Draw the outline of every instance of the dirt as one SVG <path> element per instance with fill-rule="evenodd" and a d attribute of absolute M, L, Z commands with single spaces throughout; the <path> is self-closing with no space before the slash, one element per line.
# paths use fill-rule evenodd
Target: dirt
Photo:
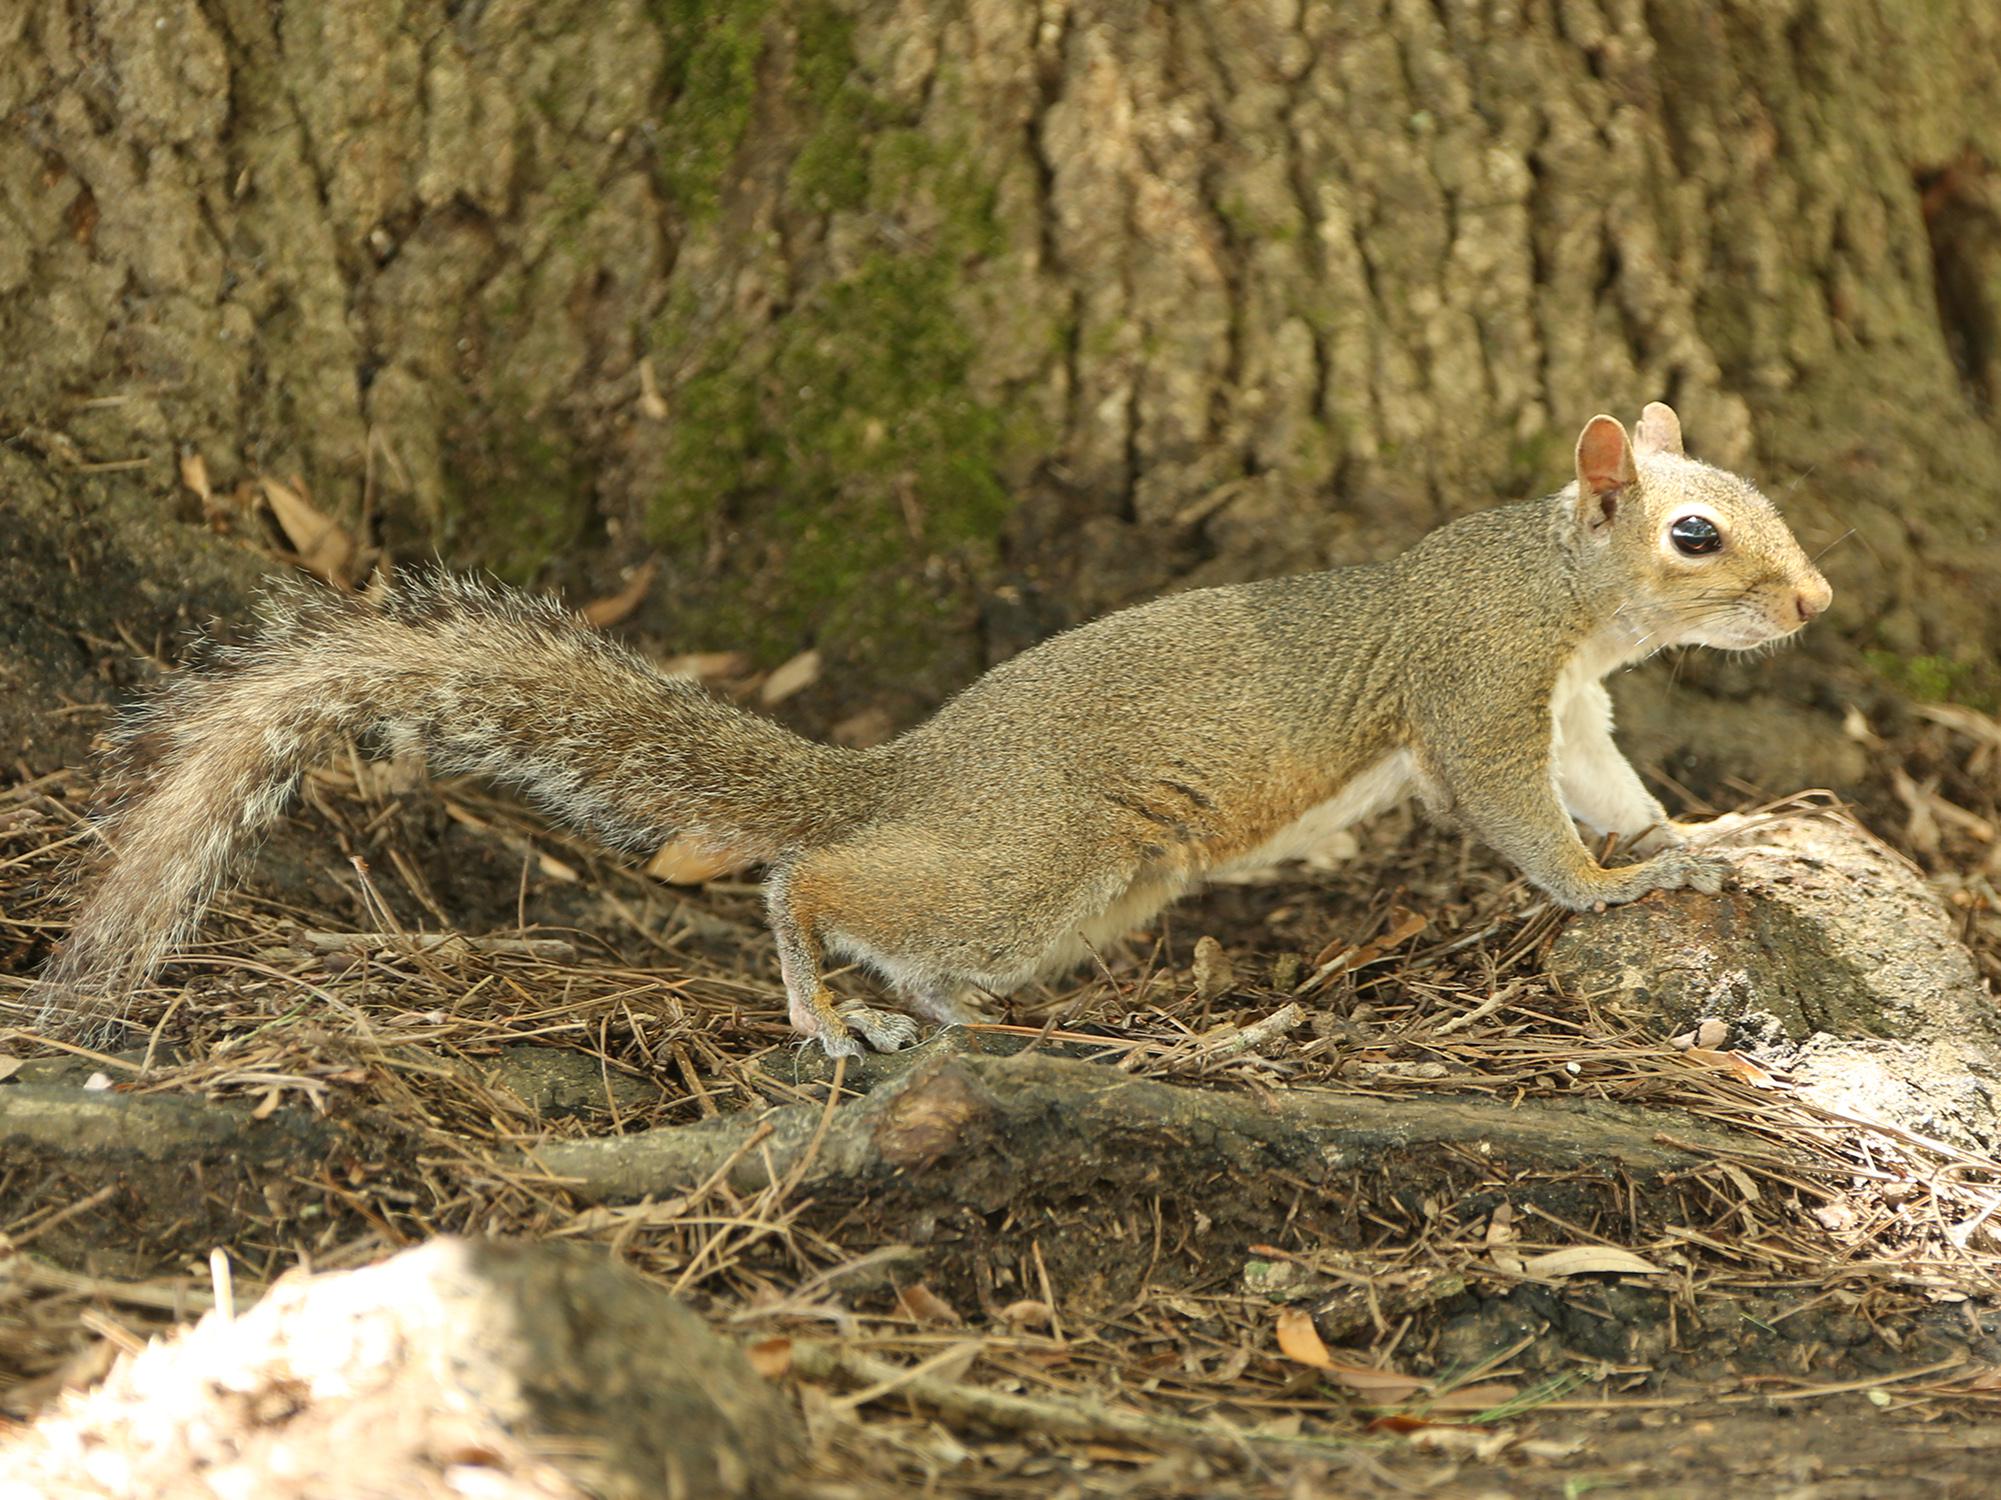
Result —
<path fill-rule="evenodd" d="M 1676 1062 L 1654 1019 L 1567 1001 L 1536 978 L 1554 922 L 1480 852 L 1398 816 L 1375 825 L 1358 862 L 1329 873 L 1211 891 L 1132 940 L 1098 980 L 1020 997 L 991 1045 L 1087 1060 L 1192 1099 L 1241 1100 L 1281 1123 L 1292 1090 L 1385 1102 L 1407 1138 L 1345 1157 L 1256 1160 L 1206 1122 L 1092 1140 L 1016 1126 L 1013 1142 L 872 1187 L 816 1175 L 684 1184 L 665 1205 L 591 1205 L 522 1172 L 521 1141 L 622 1136 L 751 1111 L 820 1119 L 828 1068 L 791 1047 L 753 888 L 668 891 L 601 862 L 466 786 L 413 787 L 332 767 L 189 961 L 133 1012 L 133 1045 L 116 1059 L 30 1060 L 3 1089 L 55 1089 L 97 1070 L 120 1085 L 99 1107 L 218 1134 L 214 1147 L 151 1157 L 130 1129 L 53 1153 L 13 1140 L 0 1159 L 0 1222 L 38 1266 L 76 1266 L 101 1278 L 93 1296 L 18 1281 L 0 1353 L 9 1410 L 31 1412 L 94 1341 L 76 1319 L 91 1302 L 138 1328 L 205 1284 L 208 1249 L 225 1245 L 247 1290 L 309 1253 L 319 1265 L 357 1264 L 444 1229 L 602 1240 L 736 1335 L 810 1339 L 832 1326 L 895 1362 L 968 1339 L 980 1350 L 961 1383 L 1060 1401 L 1079 1395 L 1360 1444 L 1320 1467 L 1343 1492 L 1686 1494 L 1719 1482 L 1787 1484 L 1798 1494 L 1971 1494 L 1995 1443 L 1983 1373 L 2001 1365 L 1988 1238 L 1975 1226 L 1958 1251 L 1927 1224 L 1975 1220 L 1987 1180 L 1965 1162 L 1851 1128 L 1833 1134 L 1766 1090 Z M 1240 1465 L 1176 1446 L 1054 1440 L 889 1400 L 831 1414 L 807 1387 L 813 1475 L 877 1492 L 928 1483 L 953 1493 L 1297 1493 L 1320 1460 Z M 1356 1395 L 1285 1359 L 1271 1329 L 1284 1307 L 1309 1310 L 1337 1356 L 1444 1387 L 1473 1373 L 1528 1394 L 1523 1412 L 1374 1429 Z M 40 960 L 67 807 L 87 799 L 80 781 L 17 790 L 4 811 L 8 968 L 20 978 Z M 312 953 L 299 930 L 369 926 L 356 851 L 379 898 L 408 926 L 506 934 L 518 921 L 575 945 L 571 960 Z M 1497 1134 L 1476 1148 L 1416 1126 L 1444 1106 L 1634 1122 L 1651 1166 L 1575 1148 L 1555 1168 Z M 1328 950 L 1394 929 L 1403 910 L 1426 915 L 1424 933 L 1305 997 L 1304 1018 L 1278 1045 L 1217 1061 L 1201 1039 L 1272 1014 Z M 1521 1281 L 1504 1257 L 1607 1242 L 1636 1249 L 1668 1274 Z M 1205 1002 L 1187 978 L 1196 936 L 1218 937 L 1238 983 Z M 1512 1004 L 1445 1037 L 1437 1029 L 1513 983 Z M 1977 911 L 1963 926 L 1990 967 L 1997 933 Z M 850 1080 L 866 1097 L 894 1074 L 873 1062 Z M 88 1214 L 59 1214 L 109 1188 Z"/>

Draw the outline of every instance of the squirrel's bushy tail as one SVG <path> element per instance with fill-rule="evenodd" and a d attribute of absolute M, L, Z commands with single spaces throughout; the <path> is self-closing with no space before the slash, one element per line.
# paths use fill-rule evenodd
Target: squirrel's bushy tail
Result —
<path fill-rule="evenodd" d="M 435 773 L 476 775 L 514 791 L 549 817 L 623 851 L 649 851 L 671 838 L 688 838 L 748 863 L 837 837 L 871 810 L 879 780 L 879 757 L 814 743 L 667 675 L 553 603 L 443 572 L 402 579 L 381 605 L 318 588 L 280 585 L 261 601 L 259 629 L 248 645 L 215 651 L 212 663 L 177 677 L 125 726 L 128 789 L 103 826 L 116 861 L 87 894 L 65 945 L 44 976 L 45 1016 L 55 1024 L 143 984 L 170 949 L 186 938 L 236 860 L 283 811 L 303 771 L 343 736 L 369 737 L 390 751 L 419 748 Z"/>

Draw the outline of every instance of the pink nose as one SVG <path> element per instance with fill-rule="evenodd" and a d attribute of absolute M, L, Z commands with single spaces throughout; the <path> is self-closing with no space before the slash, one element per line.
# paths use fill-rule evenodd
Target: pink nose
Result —
<path fill-rule="evenodd" d="M 1795 598 L 1795 606 L 1801 623 L 1809 622 L 1827 609 L 1831 601 L 1831 588 L 1824 578 L 1815 575 L 1811 582 L 1797 591 Z"/>

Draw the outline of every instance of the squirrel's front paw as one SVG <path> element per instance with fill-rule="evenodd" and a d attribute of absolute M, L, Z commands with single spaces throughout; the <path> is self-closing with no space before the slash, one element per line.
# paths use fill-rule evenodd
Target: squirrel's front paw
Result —
<path fill-rule="evenodd" d="M 1721 893 L 1731 869 L 1729 861 L 1717 855 L 1703 852 L 1686 845 L 1678 845 L 1662 851 L 1637 868 L 1644 873 L 1650 886 L 1659 889 L 1692 889 L 1707 894 Z"/>

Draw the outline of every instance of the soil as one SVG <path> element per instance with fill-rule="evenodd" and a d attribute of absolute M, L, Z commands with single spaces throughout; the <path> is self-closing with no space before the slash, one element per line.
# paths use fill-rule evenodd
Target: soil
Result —
<path fill-rule="evenodd" d="M 313 773 L 304 802 L 189 954 L 135 1005 L 115 1056 L 52 1055 L 13 989 L 0 1120 L 0 1225 L 18 1248 L 0 1336 L 0 1403 L 19 1418 L 103 1367 L 106 1323 L 137 1337 L 201 1306 L 210 1249 L 227 1248 L 243 1295 L 303 1258 L 337 1269 L 446 1230 L 602 1241 L 737 1338 L 825 1339 L 904 1366 L 970 1344 L 956 1388 L 1197 1418 L 1321 1444 L 1306 1456 L 1223 1458 L 1176 1441 L 1057 1437 L 894 1395 L 844 1407 L 838 1378 L 799 1376 L 814 1450 L 802 1493 L 1362 1493 L 1687 1495 L 1725 1483 L 1811 1496 L 1989 1493 L 2001 1348 L 1991 1214 L 2001 1170 L 1976 1157 L 1832 1122 L 1797 1098 L 1678 1058 L 1653 1016 L 1603 1008 L 1552 989 L 1541 965 L 1561 922 L 1479 850 L 1397 814 L 1373 824 L 1350 864 L 1207 892 L 1136 935 L 1088 982 L 1021 996 L 966 1045 L 983 1100 L 1044 1069 L 1035 1093 L 886 1175 L 825 1127 L 829 1065 L 791 1045 L 754 886 L 665 889 L 543 830 L 476 787 L 352 764 Z M 57 930 L 65 839 L 90 787 L 69 773 L 18 784 L 0 805 L 4 969 L 24 982 Z M 556 1186 L 523 1146 L 734 1130 L 733 1116 L 777 1131 L 728 1171 L 659 1182 L 649 1196 Z M 405 928 L 556 941 L 537 951 L 316 951 L 303 933 L 381 930 L 383 907 Z M 1275 1319 L 1303 1309 L 1339 1362 L 1409 1377 L 1390 1408 L 1281 1352 Z M 1980 850 L 1948 839 L 1924 856 L 1991 976 L 2001 925 L 1965 896 Z M 1598 1245 L 1627 1248 L 1661 1274 L 1522 1275 L 1522 1258 Z M 898 1059 L 870 1059 L 842 1079 L 842 1126 L 919 1075 Z M 1897 750 L 1977 808 L 1966 748 L 1943 736 Z M 1282 1136 L 1312 1100 L 1356 1112 L 1337 1143 L 1308 1150 Z M 1216 1044 L 1293 1002 L 1302 1016 L 1267 1045 L 1237 1053 Z M 38 1143 L 15 1101 L 62 1097 L 76 1111 Z M 1113 1114 L 1077 1114 L 1075 1077 L 1114 1079 Z M 1194 946 L 1213 936 L 1235 975 L 1196 984 Z M 1509 1387 L 1483 1412 L 1452 1410 L 1450 1391 L 1466 1384 Z M 1315 966 L 1346 949 L 1353 966 L 1311 989 Z"/>

